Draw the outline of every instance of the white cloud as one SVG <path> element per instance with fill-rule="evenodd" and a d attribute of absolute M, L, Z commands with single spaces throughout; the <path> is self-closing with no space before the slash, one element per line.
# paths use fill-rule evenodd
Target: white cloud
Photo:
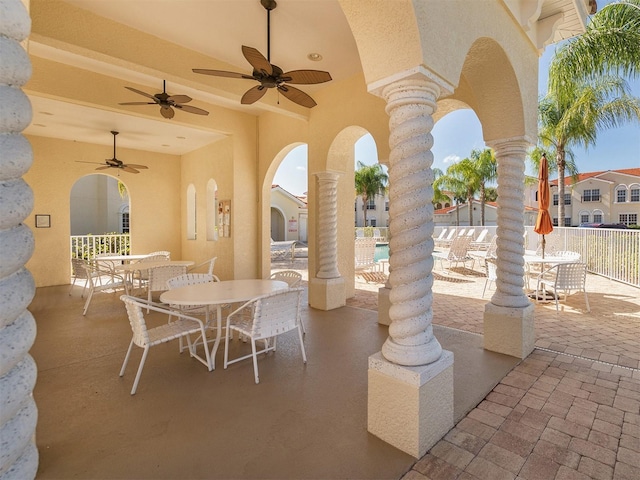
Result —
<path fill-rule="evenodd" d="M 452 163 L 456 163 L 460 161 L 461 159 L 462 158 L 454 154 L 446 156 L 443 160 L 443 163 L 447 164 Z"/>
<path fill-rule="evenodd" d="M 301 171 L 306 172 L 306 167 L 304 166 L 297 166 L 296 169 L 297 170 Z"/>

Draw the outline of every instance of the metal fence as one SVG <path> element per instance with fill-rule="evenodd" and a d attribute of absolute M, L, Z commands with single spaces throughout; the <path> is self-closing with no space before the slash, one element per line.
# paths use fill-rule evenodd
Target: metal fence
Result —
<path fill-rule="evenodd" d="M 104 253 L 117 253 L 125 255 L 130 253 L 130 234 L 124 234 L 112 233 L 114 234 L 94 235 L 79 235 L 70 237 L 70 244 L 71 258 L 81 258 L 87 260 L 94 258 L 96 255 Z"/>

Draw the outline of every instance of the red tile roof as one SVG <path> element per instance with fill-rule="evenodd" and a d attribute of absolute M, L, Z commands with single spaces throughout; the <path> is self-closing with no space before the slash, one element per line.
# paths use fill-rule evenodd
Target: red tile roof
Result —
<path fill-rule="evenodd" d="M 578 174 L 577 178 L 577 182 L 580 182 L 590 178 L 596 177 L 606 173 L 611 172 L 620 173 L 640 177 L 640 168 L 631 168 L 627 169 L 621 169 L 601 171 L 594 172 L 582 173 Z M 573 177 L 568 174 L 565 178 L 565 186 L 573 184 Z M 558 178 L 550 181 L 551 186 L 558 186 Z"/>

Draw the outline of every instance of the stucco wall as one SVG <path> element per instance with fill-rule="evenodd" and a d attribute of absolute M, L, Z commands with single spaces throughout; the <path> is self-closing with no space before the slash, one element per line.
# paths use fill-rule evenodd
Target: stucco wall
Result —
<path fill-rule="evenodd" d="M 112 155 L 112 147 L 33 136 L 28 136 L 34 151 L 34 163 L 24 178 L 34 191 L 34 214 L 51 214 L 51 228 L 35 228 L 33 214 L 24 222 L 33 229 L 36 247 L 27 267 L 32 273 L 38 287 L 70 283 L 70 254 L 69 247 L 70 225 L 70 194 L 72 186 L 80 178 L 95 172 L 93 165 L 75 162 L 79 160 L 100 162 Z M 181 233 L 174 227 L 180 223 L 180 158 L 170 155 L 123 149 L 118 149 L 118 157 L 123 160 L 135 159 L 135 163 L 146 165 L 150 168 L 138 174 L 121 173 L 120 179 L 126 185 L 130 195 L 132 253 L 144 253 L 157 250 L 170 250 L 174 259 L 181 259 Z"/>

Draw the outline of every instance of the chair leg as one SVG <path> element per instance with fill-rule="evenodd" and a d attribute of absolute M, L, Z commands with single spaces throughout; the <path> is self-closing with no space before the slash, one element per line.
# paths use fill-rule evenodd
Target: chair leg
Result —
<path fill-rule="evenodd" d="M 302 331 L 301 330 L 299 326 L 298 328 L 298 335 L 299 337 L 301 350 L 303 359 L 303 363 L 307 363 L 306 353 L 303 341 Z"/>
<path fill-rule="evenodd" d="M 90 289 L 89 294 L 85 303 L 83 311 L 83 316 L 86 315 L 87 312 L 93 295 L 93 289 Z"/>
<path fill-rule="evenodd" d="M 229 339 L 231 333 L 232 335 L 232 331 L 230 327 L 226 329 L 225 340 L 225 348 L 224 353 L 223 368 L 227 370 L 228 363 L 228 359 Z"/>
<path fill-rule="evenodd" d="M 140 363 L 134 382 L 133 387 L 131 391 L 131 395 L 134 395 L 136 392 L 138 383 L 143 369 L 147 354 L 148 354 L 149 350 L 149 346 L 145 346 L 143 354 Z"/>
<path fill-rule="evenodd" d="M 123 376 L 133 347 L 134 343 L 133 338 L 131 341 L 127 352 L 122 366 L 119 375 L 121 377 Z"/>
<path fill-rule="evenodd" d="M 251 338 L 252 354 L 254 370 L 255 384 L 259 384 L 258 366 L 257 361 L 257 355 L 255 341 L 253 338 Z"/>
<path fill-rule="evenodd" d="M 584 292 L 585 300 L 587 311 L 588 312 L 590 312 L 590 307 L 588 299 L 588 296 L 585 288 Z"/>

